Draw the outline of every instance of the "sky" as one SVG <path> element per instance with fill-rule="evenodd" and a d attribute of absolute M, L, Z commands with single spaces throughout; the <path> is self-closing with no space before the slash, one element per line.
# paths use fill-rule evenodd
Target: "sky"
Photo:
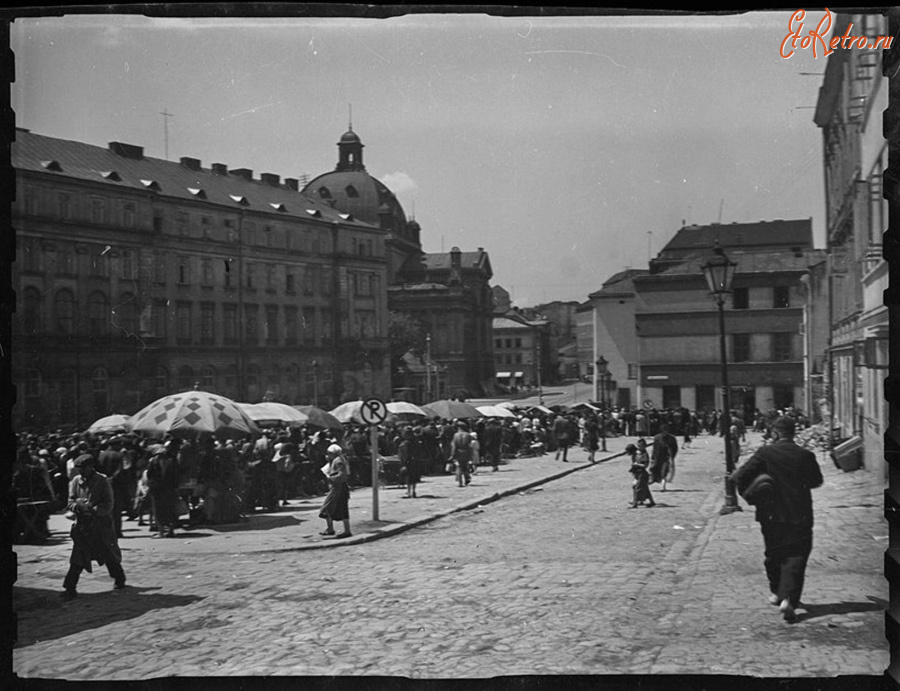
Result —
<path fill-rule="evenodd" d="M 556 300 L 582 302 L 617 270 L 643 267 L 683 225 L 811 218 L 817 247 L 824 245 L 824 193 L 821 133 L 812 120 L 827 58 L 799 48 L 788 60 L 779 56 L 792 13 L 782 11 L 721 15 L 494 17 L 483 14 L 414 14 L 386 19 L 328 18 L 187 18 L 81 14 L 16 19 L 10 30 L 17 74 L 11 88 L 16 124 L 35 133 L 103 146 L 114 140 L 143 146 L 147 157 L 198 158 L 207 169 L 214 162 L 292 178 L 332 171 L 338 160 L 337 142 L 350 124 L 364 144 L 365 168 L 395 192 L 406 212 L 420 224 L 426 252 L 487 250 L 494 272 L 492 283 L 506 288 L 519 308 Z M 809 10 L 804 32 L 818 24 L 825 11 Z"/>

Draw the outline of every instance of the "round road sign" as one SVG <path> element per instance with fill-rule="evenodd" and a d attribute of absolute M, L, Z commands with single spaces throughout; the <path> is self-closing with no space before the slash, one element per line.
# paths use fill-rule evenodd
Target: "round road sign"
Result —
<path fill-rule="evenodd" d="M 370 425 L 374 425 L 382 423 L 387 418 L 388 410 L 385 403 L 379 399 L 372 398 L 364 401 L 359 412 L 361 417 L 364 422 Z"/>

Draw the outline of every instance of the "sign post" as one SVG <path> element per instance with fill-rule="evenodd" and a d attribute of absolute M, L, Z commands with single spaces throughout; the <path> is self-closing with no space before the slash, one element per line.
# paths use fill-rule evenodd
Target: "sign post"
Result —
<path fill-rule="evenodd" d="M 371 462 L 373 495 L 372 500 L 372 520 L 379 521 L 378 491 L 379 477 L 378 450 L 378 427 L 387 417 L 388 411 L 385 403 L 379 399 L 371 398 L 364 401 L 360 409 L 360 416 L 365 424 L 369 424 L 370 436 Z"/>

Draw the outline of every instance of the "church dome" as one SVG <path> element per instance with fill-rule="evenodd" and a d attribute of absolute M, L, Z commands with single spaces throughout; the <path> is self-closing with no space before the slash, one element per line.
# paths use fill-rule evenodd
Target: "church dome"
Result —
<path fill-rule="evenodd" d="M 357 134 L 350 129 L 339 140 L 339 160 L 335 170 L 315 177 L 301 189 L 302 194 L 321 202 L 327 203 L 342 212 L 350 214 L 358 220 L 381 228 L 407 239 L 409 234 L 407 218 L 399 201 L 389 188 L 366 171 L 362 157 L 363 144 Z"/>

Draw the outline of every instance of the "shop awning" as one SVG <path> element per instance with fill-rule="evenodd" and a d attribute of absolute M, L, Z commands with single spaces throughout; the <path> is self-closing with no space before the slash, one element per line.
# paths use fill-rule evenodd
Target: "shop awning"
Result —
<path fill-rule="evenodd" d="M 517 378 L 523 377 L 524 375 L 524 373 L 520 371 L 521 372 L 515 372 L 514 376 Z"/>
<path fill-rule="evenodd" d="M 510 372 L 497 372 L 495 376 L 497 377 L 495 378 L 509 378 L 510 376 Z"/>

